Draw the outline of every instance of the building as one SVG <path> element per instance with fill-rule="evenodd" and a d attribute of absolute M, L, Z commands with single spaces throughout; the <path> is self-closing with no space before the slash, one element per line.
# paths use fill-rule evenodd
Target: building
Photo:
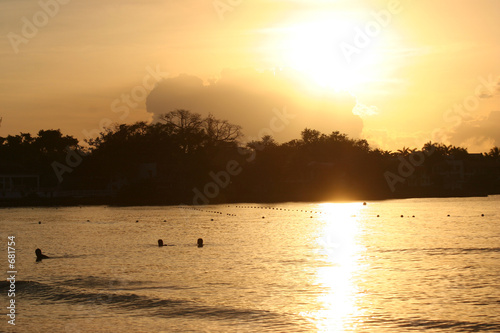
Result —
<path fill-rule="evenodd" d="M 0 174 L 0 199 L 7 199 L 24 198 L 28 196 L 36 194 L 39 190 L 39 186 L 40 182 L 38 175 L 26 174 L 22 174 Z"/>

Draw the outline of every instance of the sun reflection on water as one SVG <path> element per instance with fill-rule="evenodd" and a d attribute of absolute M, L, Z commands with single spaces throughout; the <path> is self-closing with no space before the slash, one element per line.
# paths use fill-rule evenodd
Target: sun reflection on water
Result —
<path fill-rule="evenodd" d="M 319 206 L 324 213 L 323 220 L 324 225 L 317 240 L 320 253 L 325 257 L 325 265 L 318 268 L 317 275 L 317 282 L 323 292 L 318 298 L 318 303 L 322 305 L 320 310 L 308 314 L 307 318 L 315 323 L 319 332 L 342 332 L 354 330 L 356 325 L 355 318 L 361 317 L 361 311 L 357 306 L 357 299 L 359 295 L 356 284 L 354 280 L 357 273 L 360 269 L 359 258 L 362 247 L 355 243 L 359 230 L 359 224 L 358 215 L 364 207 L 359 203 L 326 203 Z"/>

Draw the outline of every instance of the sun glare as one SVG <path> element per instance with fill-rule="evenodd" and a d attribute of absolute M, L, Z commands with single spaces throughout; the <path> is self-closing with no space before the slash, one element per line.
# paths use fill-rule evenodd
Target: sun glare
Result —
<path fill-rule="evenodd" d="M 351 66 L 349 66 L 338 46 L 338 41 L 345 29 L 346 23 L 337 21 L 330 21 L 326 22 L 319 22 L 301 24 L 291 27 L 284 41 L 283 52 L 285 53 L 283 57 L 288 66 L 303 73 L 310 78 L 312 82 L 322 87 L 331 88 L 338 90 L 348 90 L 354 87 L 360 78 L 359 73 Z"/>
<path fill-rule="evenodd" d="M 356 27 L 362 27 L 364 22 L 357 22 L 356 19 L 346 14 L 342 16 L 330 14 L 319 17 L 308 17 L 300 22 L 291 23 L 285 28 L 279 30 L 280 40 L 277 44 L 281 54 L 280 58 L 283 62 L 285 67 L 289 67 L 300 72 L 309 79 L 309 84 L 313 84 L 323 88 L 333 89 L 337 91 L 354 91 L 375 76 L 376 64 L 380 63 L 380 58 L 373 48 L 366 49 L 354 61 L 346 56 L 341 47 L 342 43 L 352 43 L 356 32 Z"/>

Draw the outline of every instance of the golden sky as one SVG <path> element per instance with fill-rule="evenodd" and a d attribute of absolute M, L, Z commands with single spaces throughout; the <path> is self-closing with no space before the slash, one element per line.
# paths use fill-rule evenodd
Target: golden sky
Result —
<path fill-rule="evenodd" d="M 82 139 L 112 122 L 151 121 L 160 113 L 182 108 L 203 114 L 213 113 L 217 117 L 242 125 L 246 138 L 254 138 L 262 134 L 271 134 L 280 142 L 298 138 L 302 129 L 308 127 L 327 133 L 338 130 L 357 138 L 366 138 L 372 145 L 391 150 L 404 146 L 419 147 L 430 140 L 467 147 L 472 152 L 489 150 L 493 145 L 500 145 L 500 4 L 499 0 L 293 0 L 185 0 L 181 1 L 153 0 L 134 1 L 128 0 L 85 1 L 67 0 L 0 0 L 0 115 L 3 119 L 0 136 L 54 128 Z M 146 96 L 151 93 L 146 108 Z"/>

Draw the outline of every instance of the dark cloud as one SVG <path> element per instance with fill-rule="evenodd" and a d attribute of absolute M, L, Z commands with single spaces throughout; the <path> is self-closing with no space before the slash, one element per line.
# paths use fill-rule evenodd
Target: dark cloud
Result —
<path fill-rule="evenodd" d="M 284 141 L 299 137 L 300 132 L 306 127 L 316 129 L 322 132 L 327 133 L 338 130 L 352 137 L 358 138 L 363 128 L 363 123 L 360 117 L 351 113 L 356 103 L 356 99 L 348 93 L 325 92 L 320 93 L 294 72 L 286 71 L 273 72 L 269 71 L 259 72 L 252 69 L 244 70 L 226 70 L 222 72 L 221 78 L 206 84 L 197 76 L 183 75 L 163 80 L 149 95 L 147 101 L 147 110 L 155 115 L 156 120 L 160 114 L 177 109 L 185 109 L 204 115 L 211 113 L 218 118 L 227 120 L 235 124 L 241 125 L 246 136 L 257 137 L 263 129 L 273 127 L 271 123 L 276 116 L 276 112 L 286 113 L 295 117 L 289 119 L 289 123 L 284 128 L 280 122 L 275 123 L 273 136 L 279 141 Z"/>

